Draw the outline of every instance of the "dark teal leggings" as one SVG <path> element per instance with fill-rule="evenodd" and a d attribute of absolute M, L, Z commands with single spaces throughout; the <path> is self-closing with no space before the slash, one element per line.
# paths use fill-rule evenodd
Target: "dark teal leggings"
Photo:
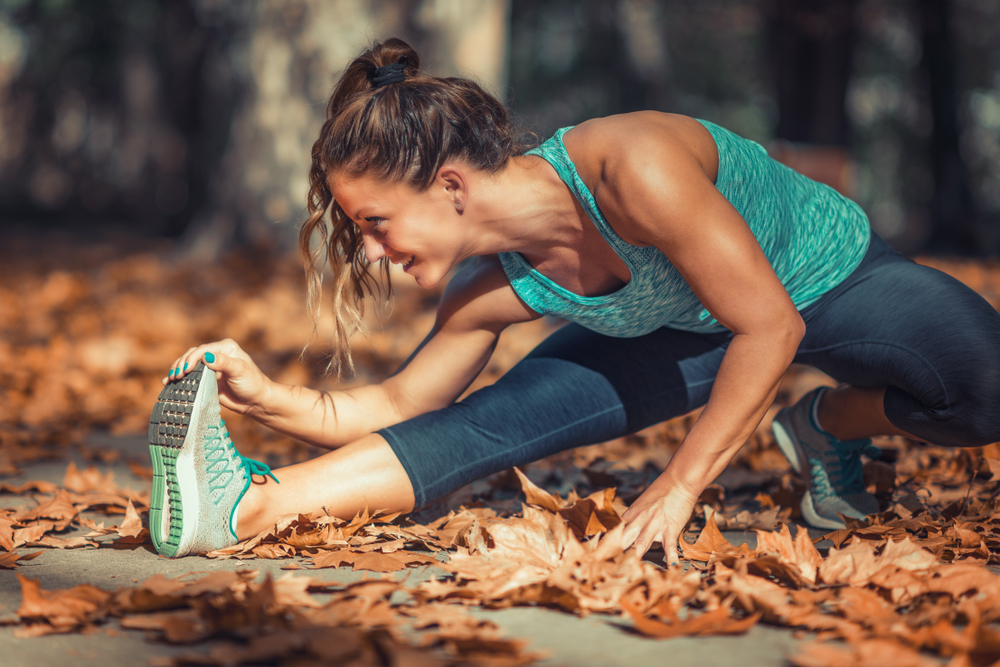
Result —
<path fill-rule="evenodd" d="M 732 334 L 698 334 L 664 328 L 637 338 L 611 338 L 571 324 L 556 331 L 492 386 L 479 390 L 462 401 L 379 431 L 392 447 L 411 479 L 419 508 L 477 478 L 571 448 L 617 438 L 705 405 Z M 807 329 L 794 361 L 811 365 L 840 381 L 859 387 L 888 387 L 884 401 L 886 416 L 898 427 L 926 441 L 949 446 L 979 446 L 1000 440 L 1000 314 L 975 292 L 944 273 L 910 262 L 874 235 L 862 264 L 842 283 L 802 312 Z"/>

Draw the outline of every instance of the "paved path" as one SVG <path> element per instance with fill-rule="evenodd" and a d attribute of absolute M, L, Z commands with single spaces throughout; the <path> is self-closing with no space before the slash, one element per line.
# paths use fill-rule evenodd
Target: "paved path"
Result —
<path fill-rule="evenodd" d="M 545 666 L 614 667 L 635 667 L 645 665 L 742 667 L 786 665 L 788 657 L 796 652 L 798 643 L 790 631 L 759 625 L 742 637 L 681 638 L 664 641 L 641 638 L 622 629 L 629 622 L 605 616 L 577 617 L 548 609 L 523 607 L 496 611 L 480 610 L 474 612 L 497 623 L 509 636 L 529 640 L 529 649 L 548 652 L 549 657 L 538 664 Z M 109 590 L 138 583 L 157 573 L 171 578 L 192 572 L 255 569 L 281 577 L 286 560 L 213 560 L 195 556 L 176 560 L 163 559 L 141 548 L 133 551 L 106 549 L 68 550 L 47 549 L 39 558 L 22 564 L 15 572 L 39 580 L 43 589 L 54 589 L 89 583 Z M 92 635 L 59 635 L 26 639 L 15 639 L 12 627 L 0 627 L 0 664 L 4 667 L 39 667 L 43 666 L 104 667 L 142 665 L 157 657 L 208 649 L 210 642 L 181 648 L 145 639 L 145 633 L 121 629 L 114 621 Z M 20 605 L 20 588 L 13 570 L 0 570 L 0 617 L 12 614 Z M 68 461 L 27 466 L 21 478 L 3 480 L 17 482 L 38 478 L 60 484 Z M 124 456 L 144 460 L 148 448 L 142 439 L 104 439 L 96 444 L 122 449 Z M 310 571 L 309 575 L 318 579 L 345 582 L 357 581 L 366 575 L 347 568 Z M 140 490 L 149 484 L 133 476 L 124 463 L 112 466 L 118 485 Z M 442 569 L 427 567 L 398 573 L 411 585 L 445 573 Z M 746 541 L 754 547 L 754 534 L 726 532 L 725 537 L 735 544 Z M 15 506 L 20 498 L 0 494 L 0 508 Z"/>

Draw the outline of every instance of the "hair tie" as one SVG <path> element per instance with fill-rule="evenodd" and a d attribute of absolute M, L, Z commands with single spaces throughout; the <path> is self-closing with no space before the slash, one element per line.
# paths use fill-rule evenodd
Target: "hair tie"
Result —
<path fill-rule="evenodd" d="M 379 88 L 389 84 L 401 82 L 405 80 L 404 70 L 405 68 L 405 63 L 393 63 L 388 65 L 376 68 L 373 73 L 372 78 L 373 88 Z"/>

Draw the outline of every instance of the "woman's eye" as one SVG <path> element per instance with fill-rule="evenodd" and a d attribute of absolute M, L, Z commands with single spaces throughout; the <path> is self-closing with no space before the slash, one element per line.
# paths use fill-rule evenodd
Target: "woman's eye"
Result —
<path fill-rule="evenodd" d="M 373 229 L 379 229 L 382 225 L 386 219 L 376 216 L 365 217 L 365 220 L 373 224 Z"/>

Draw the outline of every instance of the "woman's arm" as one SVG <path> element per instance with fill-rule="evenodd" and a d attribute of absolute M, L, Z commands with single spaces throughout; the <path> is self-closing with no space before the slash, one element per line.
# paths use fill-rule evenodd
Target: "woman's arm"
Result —
<path fill-rule="evenodd" d="M 774 399 L 781 378 L 792 361 L 805 329 L 801 316 L 768 261 L 748 225 L 711 182 L 717 166 L 705 157 L 698 135 L 699 130 L 712 139 L 698 123 L 641 117 L 626 129 L 621 120 L 604 129 L 603 145 L 607 147 L 594 197 L 617 232 L 631 243 L 658 247 L 676 267 L 709 312 L 734 335 L 721 364 L 708 404 L 664 471 L 626 513 L 626 539 L 644 553 L 656 540 L 662 542 L 669 562 L 676 562 L 676 544 L 703 489 L 717 477 L 754 431 Z"/>
<path fill-rule="evenodd" d="M 448 405 L 458 398 L 485 366 L 503 329 L 513 323 L 535 319 L 539 316 L 517 298 L 510 286 L 497 259 L 483 258 L 458 273 L 450 282 L 440 304 L 434 328 L 408 360 L 383 383 L 329 392 L 274 382 L 261 373 L 242 349 L 230 339 L 193 348 L 175 362 L 175 368 L 189 367 L 209 353 L 215 354 L 215 361 L 205 364 L 220 375 L 220 403 L 227 408 L 252 417 L 268 427 L 309 443 L 330 448 L 341 446 L 379 429 Z"/>

